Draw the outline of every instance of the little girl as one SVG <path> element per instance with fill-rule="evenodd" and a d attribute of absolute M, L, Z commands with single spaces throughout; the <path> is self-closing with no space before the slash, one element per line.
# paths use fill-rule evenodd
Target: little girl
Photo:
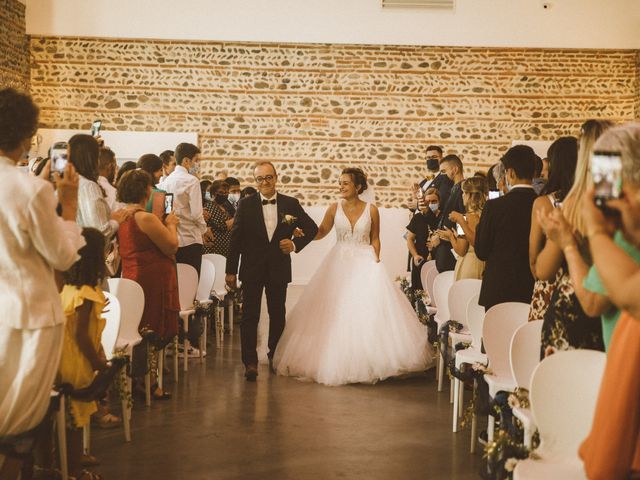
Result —
<path fill-rule="evenodd" d="M 101 347 L 101 336 L 105 323 L 101 315 L 105 306 L 105 297 L 100 287 L 106 273 L 104 260 L 105 240 L 101 232 L 92 228 L 84 228 L 82 232 L 87 244 L 79 250 L 80 258 L 64 275 L 64 286 L 61 293 L 62 304 L 66 320 L 63 350 L 58 373 L 58 383 L 69 383 L 76 389 L 86 387 L 91 384 L 97 371 L 104 370 L 108 366 Z M 70 475 L 79 480 L 94 480 L 102 478 L 94 473 L 81 469 L 82 443 L 82 428 L 89 423 L 91 414 L 97 410 L 96 401 L 84 402 L 71 399 L 69 402 L 67 428 L 68 454 L 68 464 Z"/>

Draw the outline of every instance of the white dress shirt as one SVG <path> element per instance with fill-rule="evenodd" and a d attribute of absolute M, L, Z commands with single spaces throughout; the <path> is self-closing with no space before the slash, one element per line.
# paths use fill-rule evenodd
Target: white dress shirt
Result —
<path fill-rule="evenodd" d="M 200 184 L 198 178 L 192 175 L 182 165 L 177 165 L 174 171 L 162 182 L 157 187 L 161 189 L 173 194 L 173 201 L 174 213 L 180 221 L 177 228 L 179 243 L 179 247 L 183 247 L 195 244 L 203 244 L 203 234 L 207 231 L 207 226 L 203 216 L 202 198 Z"/>
<path fill-rule="evenodd" d="M 277 203 L 275 204 L 263 204 L 262 207 L 266 230 L 267 230 L 268 240 L 271 241 L 274 233 L 277 226 Z M 268 199 L 261 194 L 260 195 L 261 201 L 277 200 L 277 193 L 272 198 Z"/>
<path fill-rule="evenodd" d="M 116 203 L 116 195 L 117 191 L 115 187 L 103 176 L 99 176 L 97 183 L 104 189 L 106 196 L 106 200 L 109 207 L 113 212 Z"/>
<path fill-rule="evenodd" d="M 79 175 L 78 202 L 77 223 L 82 227 L 89 227 L 97 229 L 104 235 L 107 241 L 113 237 L 119 228 L 119 223 L 115 220 L 111 219 L 111 209 L 101 189 L 97 183 Z"/>
<path fill-rule="evenodd" d="M 85 243 L 80 227 L 76 223 L 62 220 L 56 213 L 57 201 L 51 184 L 43 179 L 21 173 L 11 160 L 0 156 L 0 176 L 3 180 L 0 197 L 0 249 L 3 253 L 0 257 L 0 305 L 2 309 L 0 325 L 20 329 L 37 329 L 62 324 L 64 319 L 61 303 L 54 277 L 54 270 L 67 271 L 79 258 L 78 251 Z"/>

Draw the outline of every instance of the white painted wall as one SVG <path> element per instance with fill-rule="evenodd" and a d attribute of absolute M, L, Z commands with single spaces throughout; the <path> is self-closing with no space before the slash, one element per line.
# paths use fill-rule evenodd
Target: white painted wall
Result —
<path fill-rule="evenodd" d="M 120 0 L 98 1 L 76 0 L 27 0 L 27 34 L 46 35 L 233 41 L 423 45 L 439 46 L 552 47 L 581 48 L 640 48 L 640 0 L 485 0 L 456 0 L 456 11 L 432 11 L 420 9 L 382 9 L 380 0 L 180 0 Z M 553 6 L 545 11 L 542 3 L 549 3 Z"/>

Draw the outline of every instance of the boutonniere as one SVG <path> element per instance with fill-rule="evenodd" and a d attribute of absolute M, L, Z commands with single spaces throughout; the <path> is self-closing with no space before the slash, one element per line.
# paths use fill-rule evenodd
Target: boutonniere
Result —
<path fill-rule="evenodd" d="M 282 220 L 281 223 L 289 225 L 293 225 L 297 220 L 297 217 L 296 217 L 292 215 L 286 214 L 282 216 Z"/>

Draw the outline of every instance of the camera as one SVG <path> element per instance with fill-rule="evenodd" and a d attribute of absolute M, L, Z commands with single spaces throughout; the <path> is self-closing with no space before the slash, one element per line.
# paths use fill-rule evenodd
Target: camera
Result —
<path fill-rule="evenodd" d="M 603 210 L 608 210 L 606 206 L 606 202 L 612 199 L 619 199 L 622 195 L 622 169 L 621 154 L 617 152 L 594 151 L 591 158 L 591 172 L 595 191 L 594 200 L 596 205 Z"/>
<path fill-rule="evenodd" d="M 54 172 L 58 172 L 59 175 L 62 176 L 67 164 L 68 159 L 67 154 L 68 147 L 67 142 L 57 142 L 53 144 L 50 150 L 50 154 L 49 156 L 51 164 L 51 175 L 53 176 Z"/>

